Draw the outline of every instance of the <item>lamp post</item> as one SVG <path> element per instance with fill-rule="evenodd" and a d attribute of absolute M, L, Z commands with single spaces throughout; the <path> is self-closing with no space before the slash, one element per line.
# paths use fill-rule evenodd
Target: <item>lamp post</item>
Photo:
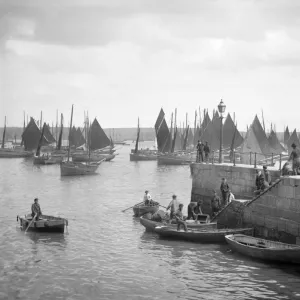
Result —
<path fill-rule="evenodd" d="M 225 112 L 226 106 L 221 98 L 220 104 L 218 106 L 218 110 L 220 114 L 220 141 L 219 158 L 219 163 L 222 163 L 222 152 L 223 136 L 223 120 L 224 116 L 223 115 Z"/>

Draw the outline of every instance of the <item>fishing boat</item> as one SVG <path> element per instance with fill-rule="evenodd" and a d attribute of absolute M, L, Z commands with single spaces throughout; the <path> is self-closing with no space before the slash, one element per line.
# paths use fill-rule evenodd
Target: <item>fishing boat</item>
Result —
<path fill-rule="evenodd" d="M 60 168 L 61 172 L 61 176 L 67 176 L 86 175 L 90 175 L 95 174 L 99 166 L 104 160 L 101 160 L 103 161 L 86 163 L 66 161 L 61 163 Z"/>
<path fill-rule="evenodd" d="M 143 216 L 141 217 L 140 218 L 140 223 L 145 227 L 147 231 L 152 231 L 154 232 L 155 227 L 160 226 L 169 226 L 173 228 L 177 228 L 177 224 L 164 224 L 163 222 L 159 222 L 151 220 L 148 219 Z M 210 223 L 198 223 L 194 221 L 190 222 L 187 222 L 187 227 L 192 229 L 195 228 L 202 230 L 208 230 L 215 229 L 217 228 L 217 224 L 216 222 Z"/>
<path fill-rule="evenodd" d="M 143 216 L 144 214 L 149 213 L 153 214 L 157 212 L 159 209 L 159 203 L 155 202 L 154 205 L 145 205 L 144 203 L 136 204 L 133 208 L 134 216 L 137 217 Z"/>
<path fill-rule="evenodd" d="M 300 263 L 300 246 L 267 240 L 248 236 L 241 234 L 226 235 L 225 238 L 231 249 L 235 251 L 244 255 L 263 260 L 272 261 L 291 263 Z"/>
<path fill-rule="evenodd" d="M 72 161 L 75 162 L 86 162 L 90 161 L 95 162 L 102 160 L 106 161 L 110 161 L 115 158 L 117 154 L 111 153 L 113 154 L 105 153 L 98 152 L 98 153 L 94 151 L 89 154 L 87 153 L 73 153 L 72 156 Z"/>
<path fill-rule="evenodd" d="M 195 157 L 194 159 L 191 154 L 189 154 L 182 152 L 177 153 L 165 154 L 159 155 L 157 159 L 159 164 L 172 165 L 188 165 L 195 161 Z"/>
<path fill-rule="evenodd" d="M 166 238 L 170 238 L 189 241 L 193 242 L 202 243 L 221 243 L 226 242 L 225 237 L 227 235 L 238 233 L 244 234 L 248 234 L 253 235 L 253 228 L 247 228 L 225 229 L 215 229 L 211 230 L 203 231 L 196 229 L 188 229 L 188 231 L 177 231 L 177 229 L 169 226 L 158 226 L 153 230 L 161 236 Z"/>
<path fill-rule="evenodd" d="M 17 221 L 21 222 L 20 223 L 20 227 L 22 230 L 26 230 L 29 225 L 28 231 L 43 232 L 52 232 L 63 233 L 66 225 L 67 227 L 68 225 L 68 220 L 63 218 L 45 215 L 41 215 L 39 219 L 32 222 L 32 218 L 33 218 L 31 214 L 28 214 L 23 217 L 19 216 L 17 216 Z"/>
<path fill-rule="evenodd" d="M 0 151 L 0 158 L 18 158 L 29 157 L 33 156 L 33 152 L 29 151 L 25 151 L 22 147 L 15 146 L 11 148 L 5 148 L 6 129 L 6 115 L 5 117 L 4 128 L 3 133 L 1 146 Z"/>
<path fill-rule="evenodd" d="M 148 150 L 139 150 L 140 133 L 139 118 L 138 119 L 137 132 L 137 136 L 135 144 L 135 148 L 131 150 L 130 157 L 130 161 L 150 161 L 157 160 L 157 156 L 156 152 Z"/>

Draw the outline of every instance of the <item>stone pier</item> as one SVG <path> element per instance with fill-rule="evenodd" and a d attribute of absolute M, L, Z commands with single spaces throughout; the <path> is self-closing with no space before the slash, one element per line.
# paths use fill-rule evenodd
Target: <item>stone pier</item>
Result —
<path fill-rule="evenodd" d="M 190 166 L 193 180 L 191 198 L 192 201 L 203 200 L 203 212 L 211 215 L 211 201 L 214 188 L 220 196 L 220 190 L 221 178 L 226 178 L 231 189 L 237 200 L 232 203 L 218 215 L 217 220 L 220 227 L 254 227 L 255 231 L 255 235 L 292 244 L 296 243 L 300 245 L 300 176 L 280 177 L 280 171 L 273 168 L 268 167 L 273 182 L 280 178 L 281 180 L 277 185 L 256 200 L 247 205 L 248 201 L 254 198 L 253 192 L 255 188 L 256 169 L 247 165 L 243 165 L 233 166 L 229 164 L 207 164 L 195 163 Z"/>

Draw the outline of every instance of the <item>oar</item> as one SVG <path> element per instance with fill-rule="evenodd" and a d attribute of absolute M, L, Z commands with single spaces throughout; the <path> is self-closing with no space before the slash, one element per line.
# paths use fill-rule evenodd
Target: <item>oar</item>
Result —
<path fill-rule="evenodd" d="M 167 209 L 168 208 L 164 206 L 159 204 L 159 206 L 163 207 L 163 208 Z"/>
<path fill-rule="evenodd" d="M 131 208 L 132 208 L 137 205 L 144 203 L 144 201 L 141 202 L 130 207 L 124 210 L 121 211 L 124 212 Z"/>
<path fill-rule="evenodd" d="M 25 235 L 30 226 L 33 222 L 35 219 L 37 215 L 36 213 L 35 215 L 29 224 L 25 231 Z"/>

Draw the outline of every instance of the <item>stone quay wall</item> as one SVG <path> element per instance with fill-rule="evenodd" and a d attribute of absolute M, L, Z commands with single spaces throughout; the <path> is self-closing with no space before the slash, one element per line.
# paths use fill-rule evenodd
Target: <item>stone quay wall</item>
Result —
<path fill-rule="evenodd" d="M 215 164 L 193 163 L 190 165 L 192 180 L 192 184 L 191 201 L 197 201 L 201 199 L 203 202 L 203 212 L 212 215 L 211 200 L 213 196 L 213 190 L 216 190 L 219 196 L 221 197 L 220 187 L 222 178 L 226 178 L 229 186 L 236 199 L 252 199 L 255 188 L 256 170 L 253 166 L 245 165 L 240 165 L 234 166 L 231 164 Z M 271 176 L 273 182 L 280 177 L 280 171 L 268 167 Z M 262 169 L 262 167 L 258 167 L 258 169 Z"/>
<path fill-rule="evenodd" d="M 228 179 L 228 183 L 237 199 L 247 199 L 234 201 L 223 210 L 217 217 L 218 226 L 223 227 L 253 227 L 255 236 L 266 238 L 292 244 L 300 244 L 300 176 L 280 177 L 280 172 L 276 170 L 269 170 L 271 174 L 273 182 L 280 178 L 280 182 L 264 194 L 252 202 L 246 201 L 254 197 L 253 192 L 255 185 L 255 169 L 243 166 L 215 165 L 192 164 L 191 169 L 193 179 L 192 196 L 193 201 L 203 198 L 203 210 L 207 213 L 211 213 L 210 201 L 212 197 L 211 190 L 216 189 L 220 195 L 219 188 L 222 176 Z"/>

